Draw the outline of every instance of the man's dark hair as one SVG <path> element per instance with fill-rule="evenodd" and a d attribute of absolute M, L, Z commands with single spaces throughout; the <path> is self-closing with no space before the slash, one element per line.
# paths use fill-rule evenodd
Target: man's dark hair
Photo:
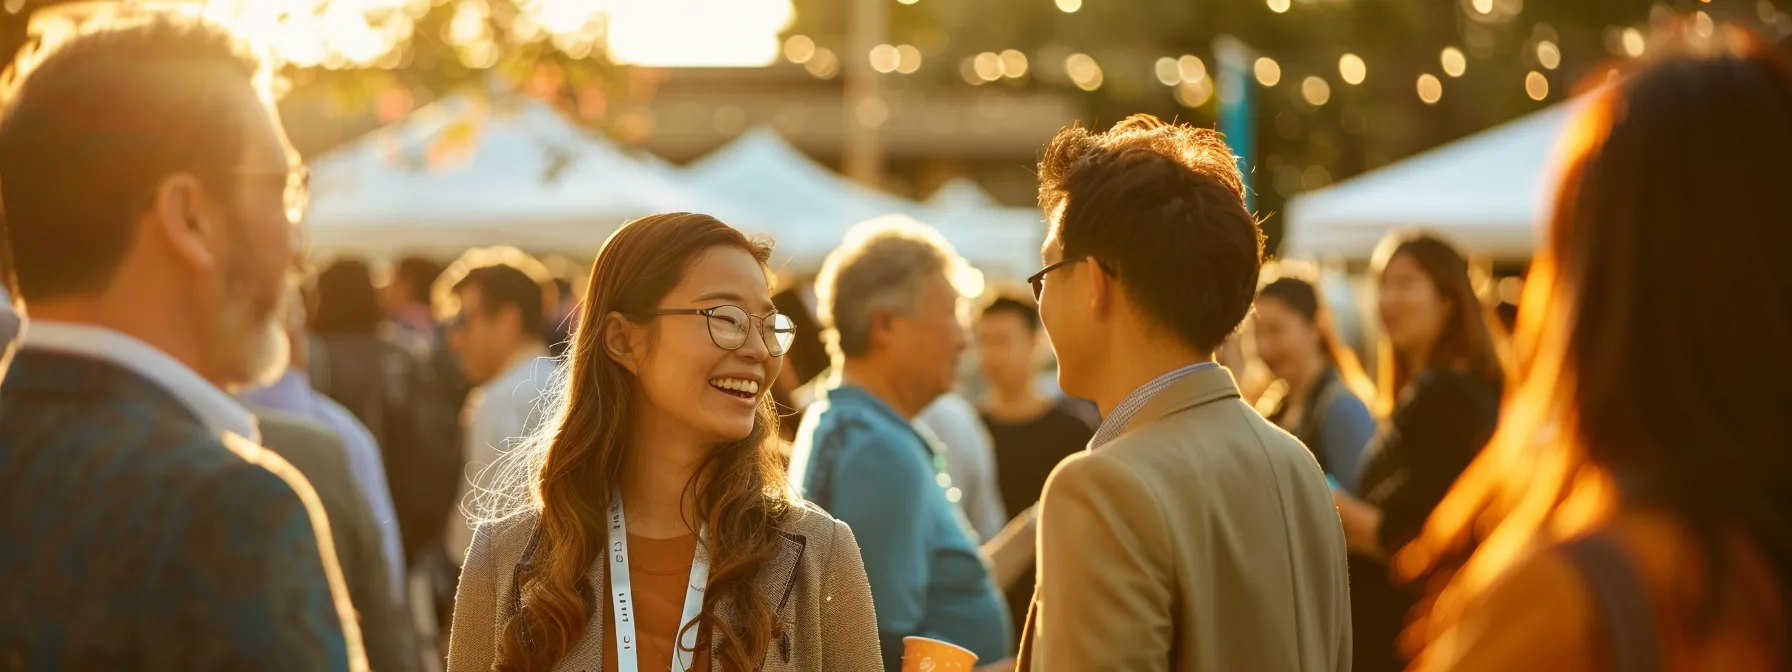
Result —
<path fill-rule="evenodd" d="M 398 261 L 394 269 L 394 281 L 401 283 L 408 290 L 406 298 L 416 303 L 426 306 L 430 305 L 432 300 L 432 288 L 437 278 L 442 274 L 444 267 L 439 263 L 420 257 L 405 257 Z"/>
<path fill-rule="evenodd" d="M 6 95 L 8 105 L 0 124 L 0 193 L 9 221 L 21 294 L 28 301 L 105 288 L 133 241 L 136 218 L 150 206 L 154 188 L 170 174 L 189 171 L 217 194 L 227 194 L 245 147 L 247 120 L 262 112 L 251 105 L 259 62 L 226 29 L 198 20 L 158 12 L 100 31 L 83 34 L 55 47 Z"/>
<path fill-rule="evenodd" d="M 545 314 L 548 293 L 546 288 L 522 270 L 510 265 L 500 264 L 474 268 L 453 286 L 453 292 L 459 294 L 469 287 L 478 289 L 487 315 L 495 314 L 507 306 L 514 307 L 518 310 L 522 327 L 525 333 L 533 338 L 545 339 L 547 327 Z"/>
<path fill-rule="evenodd" d="M 984 318 L 994 315 L 1005 313 L 1013 314 L 1020 318 L 1029 331 L 1037 332 L 1041 325 L 1038 310 L 1034 305 L 1011 297 L 1003 296 L 995 299 L 984 308 L 981 314 Z"/>
<path fill-rule="evenodd" d="M 1254 217 L 1245 209 L 1243 185 L 1233 154 L 1217 131 L 1167 123 L 1142 113 L 1128 118 L 1102 134 L 1075 127 L 1060 131 L 1047 146 L 1039 167 L 1040 205 L 1049 215 L 1062 206 L 1062 214 L 1054 224 L 1066 261 L 1091 256 L 1115 278 L 1149 321 L 1167 330 L 1200 352 L 1213 351 L 1240 325 L 1253 299 L 1262 262 L 1263 237 Z"/>
<path fill-rule="evenodd" d="M 314 332 L 325 335 L 367 335 L 376 333 L 385 317 L 367 263 L 354 259 L 343 259 L 333 263 L 320 273 L 316 282 L 317 306 L 310 316 L 308 327 Z"/>

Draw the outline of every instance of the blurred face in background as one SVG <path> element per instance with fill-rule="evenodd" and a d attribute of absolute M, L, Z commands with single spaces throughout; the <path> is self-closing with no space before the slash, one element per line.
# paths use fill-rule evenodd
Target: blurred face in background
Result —
<path fill-rule="evenodd" d="M 611 350 L 629 353 L 618 360 L 633 372 L 649 413 L 695 435 L 700 443 L 719 444 L 746 439 L 754 429 L 757 409 L 765 402 L 782 368 L 782 351 L 788 346 L 789 332 L 779 333 L 765 269 L 748 251 L 732 246 L 716 246 L 696 255 L 680 282 L 656 306 L 663 311 L 718 309 L 714 316 L 671 314 L 626 323 L 627 343 Z"/>
<path fill-rule="evenodd" d="M 1034 356 L 1038 347 L 1038 331 L 1024 316 L 1008 310 L 985 313 L 978 323 L 976 329 L 980 371 L 995 388 L 1005 390 L 1021 389 L 1031 384 Z"/>
<path fill-rule="evenodd" d="M 1379 310 L 1384 331 L 1398 354 L 1404 358 L 1429 351 L 1439 338 L 1450 315 L 1451 307 L 1418 262 L 1406 254 L 1398 254 L 1390 258 L 1382 272 L 1378 290 Z"/>
<path fill-rule="evenodd" d="M 1259 298 L 1254 305 L 1254 315 L 1251 327 L 1258 356 L 1277 378 L 1285 378 L 1309 357 L 1320 356 L 1321 338 L 1316 325 L 1304 319 L 1280 300 L 1272 298 Z"/>
<path fill-rule="evenodd" d="M 898 364 L 894 369 L 900 380 L 890 381 L 904 389 L 904 398 L 926 403 L 951 390 L 955 384 L 958 358 L 968 343 L 961 318 L 964 300 L 943 271 L 923 279 L 918 307 L 911 313 L 896 311 L 884 314 L 885 324 L 878 347 L 887 349 Z"/>
<path fill-rule="evenodd" d="M 502 374 L 515 352 L 522 333 L 520 312 L 512 305 L 495 310 L 487 304 L 478 285 L 469 285 L 461 289 L 458 295 L 461 305 L 459 314 L 452 324 L 449 335 L 449 344 L 459 357 L 468 380 L 476 384 L 484 383 Z"/>

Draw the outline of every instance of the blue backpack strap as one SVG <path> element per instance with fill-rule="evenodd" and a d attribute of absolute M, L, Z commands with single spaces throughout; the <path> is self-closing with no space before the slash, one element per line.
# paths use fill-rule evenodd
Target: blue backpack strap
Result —
<path fill-rule="evenodd" d="M 1589 590 L 1609 648 L 1613 672 L 1662 672 L 1663 666 L 1657 639 L 1650 595 L 1640 571 L 1614 535 L 1606 529 L 1564 543 L 1560 548 L 1581 575 Z"/>

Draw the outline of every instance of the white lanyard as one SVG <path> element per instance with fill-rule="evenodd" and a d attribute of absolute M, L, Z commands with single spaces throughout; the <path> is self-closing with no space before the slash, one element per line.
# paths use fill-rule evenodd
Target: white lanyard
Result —
<path fill-rule="evenodd" d="M 626 525 L 619 488 L 613 488 L 610 510 L 610 578 L 617 645 L 618 672 L 638 672 L 638 645 L 628 557 Z M 687 672 L 694 661 L 686 659 L 686 652 L 690 651 L 693 658 L 697 642 L 697 628 L 692 626 L 701 615 L 709 568 L 705 547 L 707 536 L 706 524 L 699 532 L 697 547 L 690 572 L 680 623 L 675 635 L 678 639 L 672 653 L 671 672 Z"/>

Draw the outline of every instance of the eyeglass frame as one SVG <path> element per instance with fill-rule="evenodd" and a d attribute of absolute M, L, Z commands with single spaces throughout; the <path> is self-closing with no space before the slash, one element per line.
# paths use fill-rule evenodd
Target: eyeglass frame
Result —
<path fill-rule="evenodd" d="M 704 309 L 659 309 L 639 311 L 632 311 L 634 315 L 645 317 L 674 316 L 702 316 L 711 321 L 706 324 L 706 331 L 715 346 L 726 351 L 733 351 L 745 346 L 748 338 L 744 336 L 740 343 L 732 347 L 725 346 L 718 341 L 713 326 L 713 320 L 717 318 L 714 312 L 724 308 L 734 308 L 747 316 L 750 325 L 755 320 L 759 321 L 761 340 L 765 343 L 769 357 L 781 357 L 788 353 L 790 346 L 785 344 L 781 349 L 773 351 L 773 343 L 779 339 L 773 338 L 767 341 L 765 331 L 770 319 L 783 315 L 787 321 L 791 318 L 775 309 L 764 315 L 756 315 L 737 305 L 731 304 L 724 304 Z M 794 346 L 795 325 L 793 321 L 788 332 L 792 335 L 791 340 Z M 752 331 L 747 330 L 749 338 Z"/>
<path fill-rule="evenodd" d="M 302 222 L 309 205 L 310 169 L 303 165 L 297 165 L 282 169 L 239 167 L 232 169 L 231 174 L 238 177 L 259 178 L 279 178 L 283 180 L 283 209 L 290 222 L 296 225 Z"/>
<path fill-rule="evenodd" d="M 1026 279 L 1031 288 L 1036 303 L 1040 301 L 1042 297 L 1044 279 L 1052 271 L 1086 261 L 1094 261 L 1106 273 L 1108 268 L 1099 260 L 1091 256 L 1079 256 L 1081 257 L 1067 258 L 1047 265 Z"/>

